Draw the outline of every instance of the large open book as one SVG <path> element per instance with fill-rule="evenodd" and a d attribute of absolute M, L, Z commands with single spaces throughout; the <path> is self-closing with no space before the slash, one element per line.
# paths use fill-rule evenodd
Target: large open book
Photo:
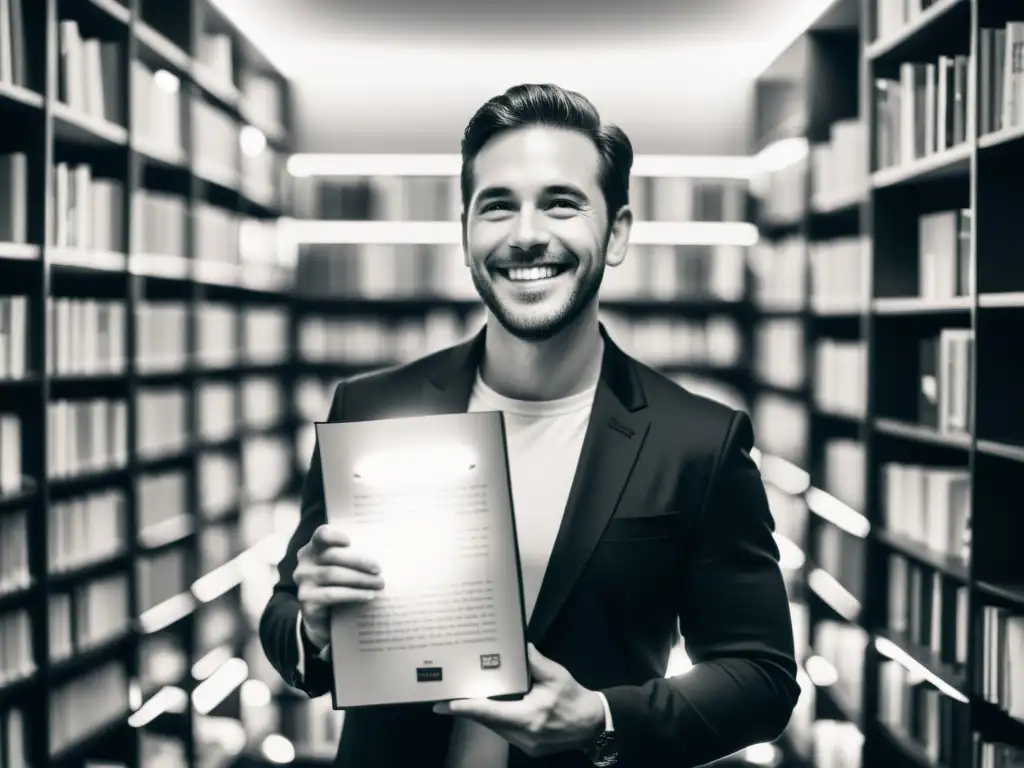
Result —
<path fill-rule="evenodd" d="M 371 602 L 337 608 L 332 612 L 330 640 L 334 679 L 333 702 L 337 709 L 471 698 L 520 696 L 529 690 L 524 604 L 503 418 L 497 411 L 316 425 L 328 522 L 340 526 L 351 538 L 352 546 L 379 562 L 385 586 Z"/>

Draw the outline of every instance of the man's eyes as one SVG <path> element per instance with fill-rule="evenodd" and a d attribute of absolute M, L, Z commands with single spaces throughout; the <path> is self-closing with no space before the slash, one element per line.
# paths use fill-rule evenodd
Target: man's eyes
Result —
<path fill-rule="evenodd" d="M 486 204 L 480 208 L 481 213 L 485 213 L 502 210 L 509 210 L 513 208 L 512 204 L 506 201 L 494 201 Z M 562 209 L 567 208 L 574 209 L 578 209 L 579 205 L 574 201 L 570 199 L 556 199 L 547 203 L 545 207 L 549 209 L 553 208 Z"/>

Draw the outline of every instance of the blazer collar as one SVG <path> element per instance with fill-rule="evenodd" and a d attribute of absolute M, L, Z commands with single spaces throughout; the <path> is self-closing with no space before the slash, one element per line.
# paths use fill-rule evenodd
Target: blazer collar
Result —
<path fill-rule="evenodd" d="M 473 384 L 485 350 L 486 325 L 481 330 L 468 340 L 437 353 L 432 360 L 427 376 L 431 390 L 428 394 L 441 408 L 442 412 L 464 412 L 468 406 Z M 627 411 L 634 412 L 646 407 L 647 403 L 634 360 L 617 346 L 610 337 L 604 325 L 600 324 L 600 332 L 604 341 L 604 350 L 600 378 Z"/>

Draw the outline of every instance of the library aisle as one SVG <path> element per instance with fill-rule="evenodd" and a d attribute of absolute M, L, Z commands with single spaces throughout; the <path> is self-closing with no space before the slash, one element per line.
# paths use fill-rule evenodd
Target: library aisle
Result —
<path fill-rule="evenodd" d="M 469 336 L 484 318 L 460 254 L 458 155 L 308 154 L 300 144 L 293 83 L 214 0 L 0 0 L 0 768 L 184 768 L 332 766 L 344 719 L 327 697 L 312 700 L 284 683 L 265 657 L 255 631 L 299 512 L 298 498 L 313 449 L 313 422 L 325 418 L 334 386 L 342 377 L 408 360 Z M 1024 768 L 1024 513 L 1024 411 L 1013 371 L 1024 327 L 1024 263 L 1018 255 L 1024 160 L 1024 4 L 1016 0 L 820 0 L 821 12 L 751 85 L 747 154 L 731 156 L 637 154 L 630 192 L 636 223 L 629 257 L 600 288 L 603 321 L 620 346 L 682 385 L 750 412 L 790 598 L 802 695 L 785 735 L 720 762 L 781 768 Z M 684 674 L 690 665 L 683 642 L 672 652 L 667 675 Z"/>

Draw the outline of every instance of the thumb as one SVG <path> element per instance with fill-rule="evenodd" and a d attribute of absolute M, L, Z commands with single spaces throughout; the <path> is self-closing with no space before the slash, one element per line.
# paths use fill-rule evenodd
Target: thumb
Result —
<path fill-rule="evenodd" d="M 564 673 L 564 668 L 556 662 L 543 656 L 531 642 L 528 646 L 528 658 L 531 676 L 536 680 L 540 681 L 544 681 L 556 679 Z"/>

